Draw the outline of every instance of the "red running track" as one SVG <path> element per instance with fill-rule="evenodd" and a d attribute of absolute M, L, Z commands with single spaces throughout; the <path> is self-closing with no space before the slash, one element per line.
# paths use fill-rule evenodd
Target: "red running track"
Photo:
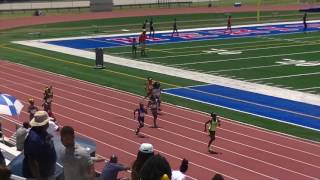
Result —
<path fill-rule="evenodd" d="M 295 138 L 249 126 L 227 119 L 222 119 L 222 126 L 217 129 L 217 137 L 214 148 L 219 154 L 211 154 L 207 152 L 208 134 L 203 132 L 204 123 L 209 117 L 205 114 L 169 105 L 163 104 L 163 111 L 158 120 L 159 129 L 150 128 L 152 121 L 151 115 L 146 117 L 146 126 L 141 130 L 142 137 L 137 137 L 134 132 L 137 122 L 133 118 L 133 109 L 137 107 L 142 97 L 100 86 L 24 66 L 11 63 L 4 61 L 0 61 L 0 91 L 11 94 L 22 100 L 25 105 L 20 121 L 28 119 L 26 111 L 27 105 L 26 99 L 33 96 L 38 106 L 41 104 L 43 89 L 46 85 L 54 85 L 54 97 L 53 110 L 60 124 L 73 126 L 80 135 L 89 137 L 97 142 L 97 154 L 107 157 L 114 153 L 118 155 L 122 163 L 131 165 L 141 143 L 146 142 L 153 144 L 156 152 L 165 156 L 169 161 L 173 169 L 177 169 L 182 158 L 188 158 L 190 165 L 187 175 L 191 179 L 209 179 L 217 172 L 222 174 L 227 179 L 320 179 L 320 144 Z M 97 169 L 101 170 L 103 164 L 97 164 Z"/>

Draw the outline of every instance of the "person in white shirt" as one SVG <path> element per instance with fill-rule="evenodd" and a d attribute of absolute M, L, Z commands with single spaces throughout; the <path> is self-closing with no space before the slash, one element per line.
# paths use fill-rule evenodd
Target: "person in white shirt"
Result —
<path fill-rule="evenodd" d="M 172 175 L 171 180 L 184 180 L 186 179 L 186 175 L 185 174 L 188 169 L 188 161 L 187 159 L 183 159 L 181 163 L 180 168 L 181 169 L 172 171 Z"/>
<path fill-rule="evenodd" d="M 49 127 L 47 129 L 48 134 L 52 135 L 53 136 L 59 135 L 58 134 L 58 132 L 60 128 L 59 127 L 55 121 L 55 119 L 51 118 L 50 117 L 49 123 Z"/>

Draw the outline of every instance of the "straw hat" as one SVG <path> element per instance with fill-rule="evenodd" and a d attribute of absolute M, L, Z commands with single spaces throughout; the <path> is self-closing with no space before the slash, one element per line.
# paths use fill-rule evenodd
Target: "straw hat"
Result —
<path fill-rule="evenodd" d="M 30 125 L 33 127 L 38 127 L 43 126 L 47 124 L 51 118 L 49 117 L 47 112 L 45 111 L 38 111 L 34 114 L 34 118 L 30 121 Z"/>

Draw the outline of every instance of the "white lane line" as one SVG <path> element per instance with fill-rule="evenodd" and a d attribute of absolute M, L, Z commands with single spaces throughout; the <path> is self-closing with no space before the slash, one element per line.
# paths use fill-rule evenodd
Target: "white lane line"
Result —
<path fill-rule="evenodd" d="M 251 130 L 258 131 L 267 134 L 276 136 L 292 141 L 301 143 L 315 147 L 320 148 L 320 143 L 312 140 L 305 139 L 284 133 L 279 132 L 267 129 L 257 126 L 239 121 L 223 117 L 226 121 L 226 122 L 243 128 L 247 128 Z M 48 74 L 62 79 L 67 79 L 74 82 L 83 84 L 88 85 L 92 87 L 98 88 L 102 90 L 109 91 L 134 98 L 140 100 L 144 96 L 139 96 L 135 94 L 117 89 L 110 87 L 104 86 L 90 82 L 74 78 L 60 74 L 55 73 L 48 71 L 28 66 L 21 64 L 17 64 L 9 62 L 8 63 L 13 65 L 18 66 L 42 73 Z M 189 113 L 193 113 L 203 117 L 207 119 L 208 113 L 203 112 L 196 110 L 167 103 L 163 104 L 178 110 L 182 110 Z M 320 156 L 311 153 L 304 150 L 296 149 L 295 148 L 276 143 L 247 135 L 241 133 L 249 138 L 253 138 L 271 144 L 275 144 L 279 146 L 288 148 L 288 149 L 300 151 L 302 153 L 307 153 L 316 156 L 320 157 Z M 79 88 L 85 91 L 90 92 L 90 90 Z M 99 93 L 99 95 L 109 97 L 109 96 Z M 20 73 L 25 73 L 20 71 L 16 71 Z M 10 68 L 12 71 L 16 69 Z M 74 88 L 78 88 L 80 87 L 72 87 Z M 237 132 L 231 131 L 235 133 Z M 93 92 L 96 93 L 98 92 Z M 122 99 L 117 99 L 120 100 Z"/>
<path fill-rule="evenodd" d="M 63 89 L 55 88 L 66 93 L 69 93 L 74 95 L 79 96 L 82 98 L 86 98 L 90 100 L 96 101 L 99 103 L 101 103 L 115 107 L 131 112 L 131 110 L 108 103 L 94 99 L 86 97 L 76 93 L 74 93 L 67 91 L 61 90 Z M 308 165 L 318 168 L 320 168 L 320 167 L 313 165 L 312 165 L 308 163 L 284 156 L 269 152 L 269 151 L 262 150 L 258 148 L 252 147 L 253 148 L 257 150 L 261 150 L 261 151 L 265 152 L 282 157 L 295 161 Z M 185 127 L 181 125 L 167 121 L 163 119 L 163 121 L 164 121 L 171 124 L 179 126 L 181 128 L 186 128 L 189 130 L 194 130 L 193 129 L 186 127 Z M 19 83 L 14 83 L 24 87 L 33 89 L 33 90 L 41 92 L 39 90 Z M 27 81 L 29 81 L 33 83 L 40 84 L 43 86 L 45 85 L 45 84 L 30 80 L 24 79 Z M 70 101 L 74 101 L 69 99 L 68 99 L 58 96 L 56 96 Z M 233 153 L 233 151 L 230 151 L 223 148 L 220 148 L 225 150 Z M 235 143 L 234 141 L 223 138 L 221 138 L 230 141 Z M 198 131 L 196 132 L 200 133 L 207 134 L 200 131 Z M 172 133 L 172 132 L 164 130 L 165 131 L 168 133 Z M 107 112 L 101 109 L 97 109 L 105 112 Z M 176 135 L 182 136 L 179 134 L 173 133 Z M 188 138 L 196 141 L 198 141 L 191 138 Z M 262 162 L 261 160 L 256 159 L 257 161 L 261 161 Z M 238 143 L 236 144 L 242 144 L 240 143 L 236 142 Z M 21 78 L 19 79 L 23 79 L 25 78 Z M 245 145 L 248 147 L 251 147 L 249 146 Z M 206 144 L 205 142 L 202 143 Z M 279 168 L 281 168 L 280 165 Z M 90 107 L 89 105 L 88 107 Z M 160 120 L 162 120 L 161 118 Z M 193 131 L 197 131 L 195 130 Z M 264 160 L 263 162 L 265 162 Z"/>
<path fill-rule="evenodd" d="M 288 78 L 295 77 L 307 76 L 314 75 L 319 75 L 320 73 L 320 72 L 315 72 L 311 73 L 307 73 L 297 74 L 292 75 L 280 76 L 269 77 L 263 78 L 251 79 L 247 81 L 251 82 L 263 80 L 278 79 Z"/>

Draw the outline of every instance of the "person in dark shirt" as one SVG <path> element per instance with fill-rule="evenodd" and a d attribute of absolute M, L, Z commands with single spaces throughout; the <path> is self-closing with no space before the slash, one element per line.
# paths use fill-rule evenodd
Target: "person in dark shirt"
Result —
<path fill-rule="evenodd" d="M 135 58 L 136 57 L 137 49 L 137 42 L 136 38 L 133 38 L 132 41 L 132 54 Z"/>
<path fill-rule="evenodd" d="M 227 21 L 227 28 L 224 33 L 226 33 L 228 30 L 230 34 L 231 32 L 232 34 L 232 29 L 231 25 L 232 27 L 231 17 L 229 14 Z"/>
<path fill-rule="evenodd" d="M 150 37 L 154 38 L 155 32 L 153 20 L 153 18 L 151 18 L 149 24 L 149 30 L 150 30 L 149 34 L 149 38 L 152 38 Z"/>
<path fill-rule="evenodd" d="M 107 162 L 103 170 L 99 179 L 100 180 L 117 180 L 117 176 L 119 171 L 126 171 L 130 169 L 130 167 L 126 167 L 123 165 L 118 163 L 118 159 L 117 156 L 113 155 L 112 155 L 109 162 Z"/>
<path fill-rule="evenodd" d="M 49 118 L 48 114 L 44 111 L 37 111 L 34 116 L 34 118 L 30 121 L 31 129 L 29 132 L 24 144 L 24 152 L 23 169 L 23 173 L 24 177 L 28 178 L 45 179 L 53 179 L 54 177 L 55 167 L 57 158 L 56 153 L 51 135 L 48 134 L 46 130 L 48 127 Z"/>
<path fill-rule="evenodd" d="M 307 30 L 307 13 L 304 13 L 303 20 L 304 30 L 303 28 L 304 32 Z"/>
<path fill-rule="evenodd" d="M 176 19 L 176 17 L 174 20 L 173 27 L 173 31 L 172 35 L 173 37 L 176 32 L 177 36 L 179 36 L 177 25 Z"/>

